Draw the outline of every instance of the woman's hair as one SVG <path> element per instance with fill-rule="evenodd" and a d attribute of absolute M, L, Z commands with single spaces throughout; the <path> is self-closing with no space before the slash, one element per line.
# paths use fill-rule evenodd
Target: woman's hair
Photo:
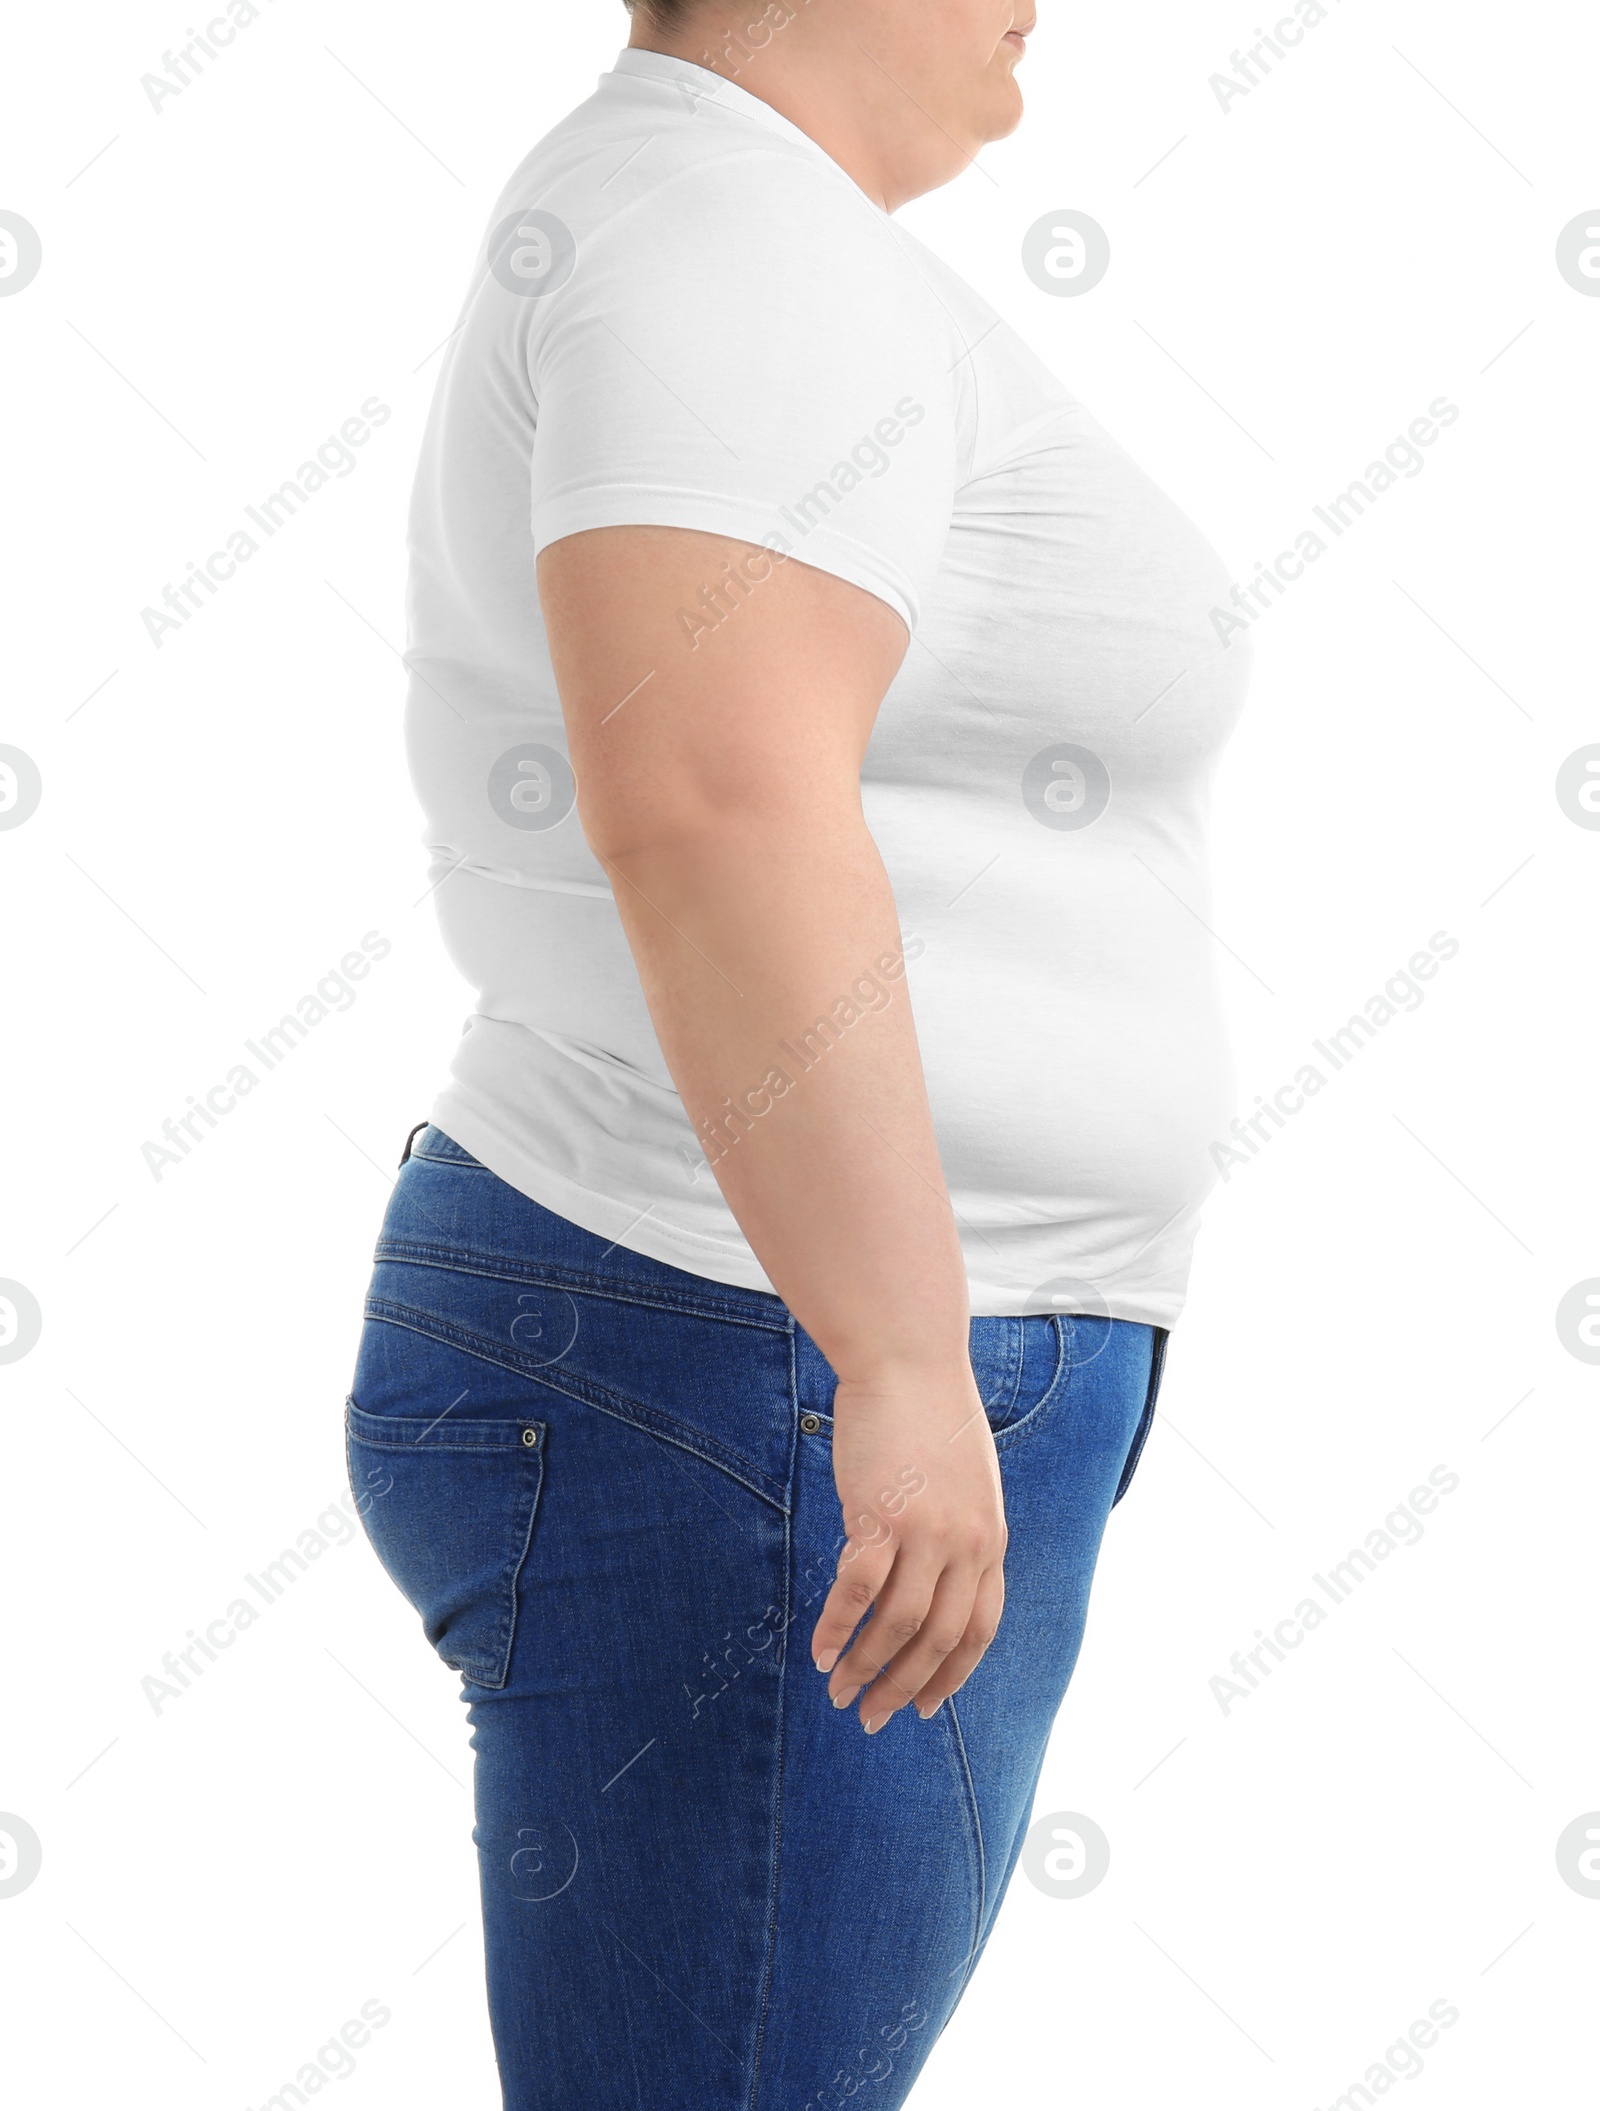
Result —
<path fill-rule="evenodd" d="M 671 29 L 680 26 L 692 10 L 696 0 L 623 0 L 629 14 L 640 14 L 662 29 Z"/>

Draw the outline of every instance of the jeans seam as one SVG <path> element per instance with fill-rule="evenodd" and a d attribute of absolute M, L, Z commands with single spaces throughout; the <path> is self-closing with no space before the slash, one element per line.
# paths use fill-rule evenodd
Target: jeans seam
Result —
<path fill-rule="evenodd" d="M 1160 1388 L 1170 1330 L 1157 1327 L 1152 1329 L 1152 1357 L 1146 1397 L 1110 1507 L 1115 1507 L 1123 1498 L 1132 1480 L 1153 1423 L 1157 1398 Z"/>
<path fill-rule="evenodd" d="M 797 1495 L 796 1482 L 800 1459 L 798 1423 L 798 1382 L 796 1340 L 791 1330 L 789 1384 L 791 1402 L 788 1482 L 789 1500 L 784 1512 L 782 1582 L 784 1602 L 779 1644 L 778 1688 L 773 1760 L 773 1809 L 768 1914 L 760 1979 L 747 2111 L 756 2111 L 777 1941 L 785 1773 L 787 1698 L 792 1656 L 789 1645 L 790 1609 L 792 1605 L 793 1519 Z"/>
<path fill-rule="evenodd" d="M 347 1435 L 367 1448 L 416 1455 L 419 1449 L 431 1452 L 500 1455 L 517 1455 L 527 1446 L 522 1430 L 532 1427 L 544 1435 L 547 1425 L 530 1417 L 486 1425 L 480 1422 L 457 1423 L 448 1437 L 425 1446 L 421 1437 L 382 1436 L 356 1429 L 350 1411 L 351 1407 L 364 1420 L 394 1429 L 421 1424 L 425 1436 L 444 1418 L 439 1416 L 431 1422 L 421 1417 L 372 1415 L 353 1400 L 347 1402 L 346 1425 Z M 497 1432 L 491 1439 L 473 1437 L 457 1442 L 456 1433 L 464 1429 L 476 1431 L 487 1427 Z"/>
<path fill-rule="evenodd" d="M 1020 1385 L 1025 1355 L 1025 1340 L 1023 1322 L 1016 1318 L 1006 1318 L 1003 1323 L 1006 1329 L 1005 1370 L 995 1400 L 983 1402 L 986 1412 L 998 1408 L 1003 1415 L 1015 1404 Z"/>
<path fill-rule="evenodd" d="M 520 1611 L 520 1581 L 528 1556 L 542 1500 L 546 1446 L 542 1443 L 538 1450 L 527 1454 L 528 1461 L 534 1470 L 534 1492 L 523 1544 L 509 1579 L 509 1616 L 505 1622 L 505 1641 L 499 1657 L 498 1676 L 492 1680 L 481 1679 L 461 1666 L 453 1666 L 464 1680 L 496 1692 L 506 1686 L 509 1677 Z"/>
<path fill-rule="evenodd" d="M 721 1448 L 671 1417 L 596 1383 L 567 1374 L 567 1383 L 559 1383 L 550 1375 L 559 1367 L 553 1363 L 529 1367 L 496 1353 L 480 1338 L 412 1308 L 369 1297 L 366 1307 L 367 1319 L 396 1325 L 530 1380 L 624 1422 L 696 1456 L 786 1515 L 785 1502 L 767 1486 L 759 1468 L 735 1454 L 723 1456 Z"/>
<path fill-rule="evenodd" d="M 447 1272 L 606 1297 L 616 1301 L 749 1327 L 758 1331 L 786 1334 L 792 1331 L 792 1321 L 777 1299 L 772 1301 L 784 1315 L 770 1320 L 754 1317 L 717 1299 L 656 1289 L 655 1293 L 627 1278 L 549 1264 L 520 1263 L 512 1256 L 487 1254 L 453 1244 L 410 1241 L 380 1235 L 374 1254 L 375 1263 L 434 1267 Z"/>
<path fill-rule="evenodd" d="M 986 1862 L 980 1809 L 953 1693 L 943 1705 L 949 1714 L 952 1735 L 961 1773 L 976 1865 L 977 1889 L 971 1942 L 956 2000 L 960 2000 L 975 1967 L 982 1941 L 987 1902 Z"/>

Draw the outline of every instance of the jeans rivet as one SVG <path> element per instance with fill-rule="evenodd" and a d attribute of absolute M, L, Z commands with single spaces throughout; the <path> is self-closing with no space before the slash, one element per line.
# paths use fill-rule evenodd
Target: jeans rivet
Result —
<path fill-rule="evenodd" d="M 538 1443 L 538 1431 L 536 1427 L 529 1426 L 524 1428 L 522 1434 L 522 1442 L 525 1447 L 534 1448 Z"/>
<path fill-rule="evenodd" d="M 803 1432 L 810 1433 L 816 1433 L 821 1427 L 820 1417 L 815 1414 L 807 1413 L 800 1418 L 800 1427 Z"/>

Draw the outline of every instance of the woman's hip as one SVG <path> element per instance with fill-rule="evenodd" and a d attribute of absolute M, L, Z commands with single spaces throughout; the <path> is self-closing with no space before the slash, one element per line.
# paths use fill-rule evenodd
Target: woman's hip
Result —
<path fill-rule="evenodd" d="M 963 1988 L 1015 1859 L 1051 1723 L 1075 1662 L 1100 1535 L 1149 1420 L 1157 1339 L 1148 1327 L 1056 1316 L 975 1321 L 973 1360 L 1001 1463 L 1008 1513 L 1007 1606 L 998 1637 L 966 1686 L 925 1722 L 908 1708 L 867 1738 L 852 1711 L 834 1712 L 807 1645 L 845 1540 L 831 1465 L 832 1372 L 779 1300 L 685 1275 L 592 1237 L 519 1195 L 449 1146 L 406 1165 L 381 1238 L 348 1417 L 351 1477 L 370 1537 L 471 1703 L 491 2006 L 511 2106 L 634 2100 L 616 2079 L 631 2075 L 662 2106 L 750 2104 L 790 2107 L 837 2102 L 870 2077 L 885 2111 L 900 2097 Z"/>

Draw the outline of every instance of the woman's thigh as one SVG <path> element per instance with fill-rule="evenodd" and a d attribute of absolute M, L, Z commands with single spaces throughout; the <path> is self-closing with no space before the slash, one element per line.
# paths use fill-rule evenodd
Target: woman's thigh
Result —
<path fill-rule="evenodd" d="M 1005 1612 L 996 1639 L 965 1686 L 926 1722 L 906 1707 L 868 1738 L 851 1710 L 836 1715 L 805 1647 L 841 1541 L 829 1452 L 831 1373 L 803 1339 L 798 1364 L 800 1409 L 818 1428 L 802 1433 L 795 1480 L 793 1586 L 797 1609 L 785 1733 L 782 1833 L 772 1981 L 757 2105 L 764 2111 L 837 2111 L 859 2093 L 869 2111 L 898 2106 L 965 1987 L 1017 1861 L 1052 1723 L 1076 1662 L 1100 1540 L 1152 1396 L 1152 1329 L 1113 1321 L 1041 1318 L 974 1322 L 972 1359 L 997 1437 L 1008 1523 Z"/>
<path fill-rule="evenodd" d="M 562 2106 L 833 2111 L 869 2083 L 872 2110 L 897 2105 L 964 1985 L 1016 1857 L 1049 1727 L 1075 1659 L 1099 1536 L 1139 1428 L 1150 1369 L 1150 1330 L 1097 1321 L 976 1321 L 973 1354 L 1003 1462 L 1010 1532 L 1006 1620 L 973 1680 L 927 1724 L 905 1710 L 874 1738 L 829 1705 L 808 1641 L 843 1541 L 830 1460 L 832 1374 L 777 1300 L 705 1282 L 615 1248 L 538 1209 L 431 1132 L 401 1177 L 380 1246 L 350 1411 L 352 1481 L 373 1541 L 463 1685 L 474 1733 L 477 1828 L 493 2027 L 510 2111 Z"/>

